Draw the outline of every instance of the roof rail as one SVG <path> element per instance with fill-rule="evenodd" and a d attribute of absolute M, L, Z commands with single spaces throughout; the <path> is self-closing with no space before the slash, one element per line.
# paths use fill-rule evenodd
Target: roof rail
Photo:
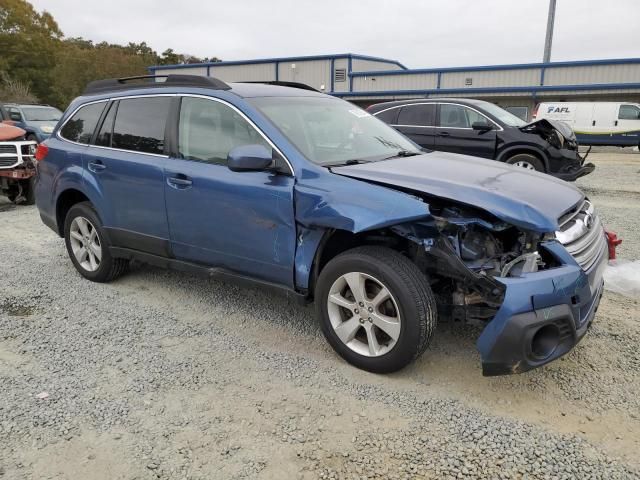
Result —
<path fill-rule="evenodd" d="M 147 75 L 108 79 L 98 80 L 90 82 L 86 87 L 83 93 L 85 95 L 137 88 L 173 87 L 177 86 L 186 87 L 199 87 L 220 90 L 228 90 L 232 87 L 217 78 L 194 75 L 181 75 L 171 74 L 169 75 Z M 137 80 L 153 80 L 161 78 L 167 79 L 162 82 L 133 82 Z"/>
<path fill-rule="evenodd" d="M 293 88 L 295 88 L 312 91 L 321 93 L 320 91 L 306 84 L 301 83 L 297 82 L 279 81 L 242 81 L 238 83 L 257 84 L 266 84 L 270 85 L 283 86 Z"/>

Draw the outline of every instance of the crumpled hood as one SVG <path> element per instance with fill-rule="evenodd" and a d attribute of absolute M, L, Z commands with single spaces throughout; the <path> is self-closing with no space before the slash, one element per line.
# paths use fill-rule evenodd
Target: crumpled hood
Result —
<path fill-rule="evenodd" d="M 584 198 L 583 194 L 573 185 L 548 175 L 505 164 L 500 162 L 444 152 L 432 152 L 421 155 L 332 168 L 333 173 L 393 187 L 397 187 L 451 200 L 482 209 L 508 223 L 521 228 L 538 232 L 555 232 L 558 228 L 558 219 Z"/>
<path fill-rule="evenodd" d="M 567 141 L 574 142 L 577 140 L 574 132 L 570 126 L 566 123 L 561 121 L 545 119 L 541 119 L 527 124 L 523 126 L 519 127 L 522 132 L 538 132 L 545 133 L 552 129 L 557 130 Z"/>
<path fill-rule="evenodd" d="M 0 123 L 0 141 L 10 141 L 24 136 L 26 132 L 20 128 L 4 123 Z"/>

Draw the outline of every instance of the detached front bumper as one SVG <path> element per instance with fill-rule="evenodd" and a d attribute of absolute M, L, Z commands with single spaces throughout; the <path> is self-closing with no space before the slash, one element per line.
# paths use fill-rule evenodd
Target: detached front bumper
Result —
<path fill-rule="evenodd" d="M 562 149 L 560 150 L 553 149 L 553 151 L 548 151 L 550 166 L 549 174 L 566 181 L 573 181 L 594 171 L 596 167 L 593 163 L 585 163 L 586 155 L 582 158 L 577 150 Z"/>
<path fill-rule="evenodd" d="M 579 178 L 588 174 L 592 173 L 596 168 L 593 163 L 588 163 L 565 172 L 552 173 L 552 175 L 563 180 L 568 181 L 574 181 Z"/>
<path fill-rule="evenodd" d="M 553 241 L 540 245 L 551 253 L 563 266 L 530 274 L 518 278 L 498 278 L 506 287 L 504 302 L 493 319 L 478 338 L 477 346 L 482 358 L 483 375 L 488 376 L 521 373 L 551 362 L 571 350 L 583 337 L 591 324 L 599 304 L 603 289 L 603 273 L 608 260 L 608 253 L 606 248 L 592 267 L 584 272 L 560 243 Z"/>

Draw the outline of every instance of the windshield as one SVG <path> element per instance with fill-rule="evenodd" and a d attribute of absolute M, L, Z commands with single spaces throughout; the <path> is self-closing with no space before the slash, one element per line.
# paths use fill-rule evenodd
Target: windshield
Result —
<path fill-rule="evenodd" d="M 354 105 L 342 100 L 323 97 L 267 97 L 250 99 L 251 103 L 270 119 L 289 140 L 312 162 L 325 166 L 379 160 L 396 156 L 422 153 L 418 146 L 380 120 Z"/>
<path fill-rule="evenodd" d="M 518 127 L 528 124 L 520 118 L 496 105 L 491 103 L 482 103 L 482 109 L 502 122 L 508 126 Z"/>
<path fill-rule="evenodd" d="M 57 121 L 62 117 L 62 112 L 55 108 L 51 107 L 22 107 L 21 109 L 26 121 Z"/>

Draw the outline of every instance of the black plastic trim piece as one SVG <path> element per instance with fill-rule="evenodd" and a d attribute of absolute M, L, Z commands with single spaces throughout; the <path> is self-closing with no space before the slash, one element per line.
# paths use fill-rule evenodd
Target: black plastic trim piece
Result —
<path fill-rule="evenodd" d="M 122 90 L 126 90 L 138 88 L 179 87 L 198 87 L 219 90 L 230 90 L 231 88 L 228 84 L 216 78 L 196 75 L 149 75 L 97 80 L 89 83 L 82 94 L 87 95 Z M 155 79 L 165 78 L 165 82 L 144 82 L 132 83 L 132 81 L 139 80 L 155 80 Z"/>
<path fill-rule="evenodd" d="M 159 267 L 206 277 L 218 279 L 222 281 L 252 288 L 258 288 L 283 295 L 294 300 L 299 303 L 305 305 L 308 301 L 306 295 L 297 292 L 288 287 L 281 285 L 245 276 L 235 272 L 222 268 L 216 267 L 212 267 L 152 254 L 132 249 L 119 247 L 110 247 L 109 250 L 113 258 L 124 258 Z"/>
<path fill-rule="evenodd" d="M 270 85 L 281 86 L 306 90 L 322 93 L 318 90 L 306 84 L 297 82 L 279 81 L 241 81 L 236 83 L 257 84 L 265 84 Z"/>
<path fill-rule="evenodd" d="M 142 234 L 128 230 L 109 227 L 103 227 L 111 245 L 119 247 L 129 248 L 134 250 L 147 252 L 152 254 L 169 258 L 173 256 L 172 253 L 169 240 L 158 237 Z"/>

